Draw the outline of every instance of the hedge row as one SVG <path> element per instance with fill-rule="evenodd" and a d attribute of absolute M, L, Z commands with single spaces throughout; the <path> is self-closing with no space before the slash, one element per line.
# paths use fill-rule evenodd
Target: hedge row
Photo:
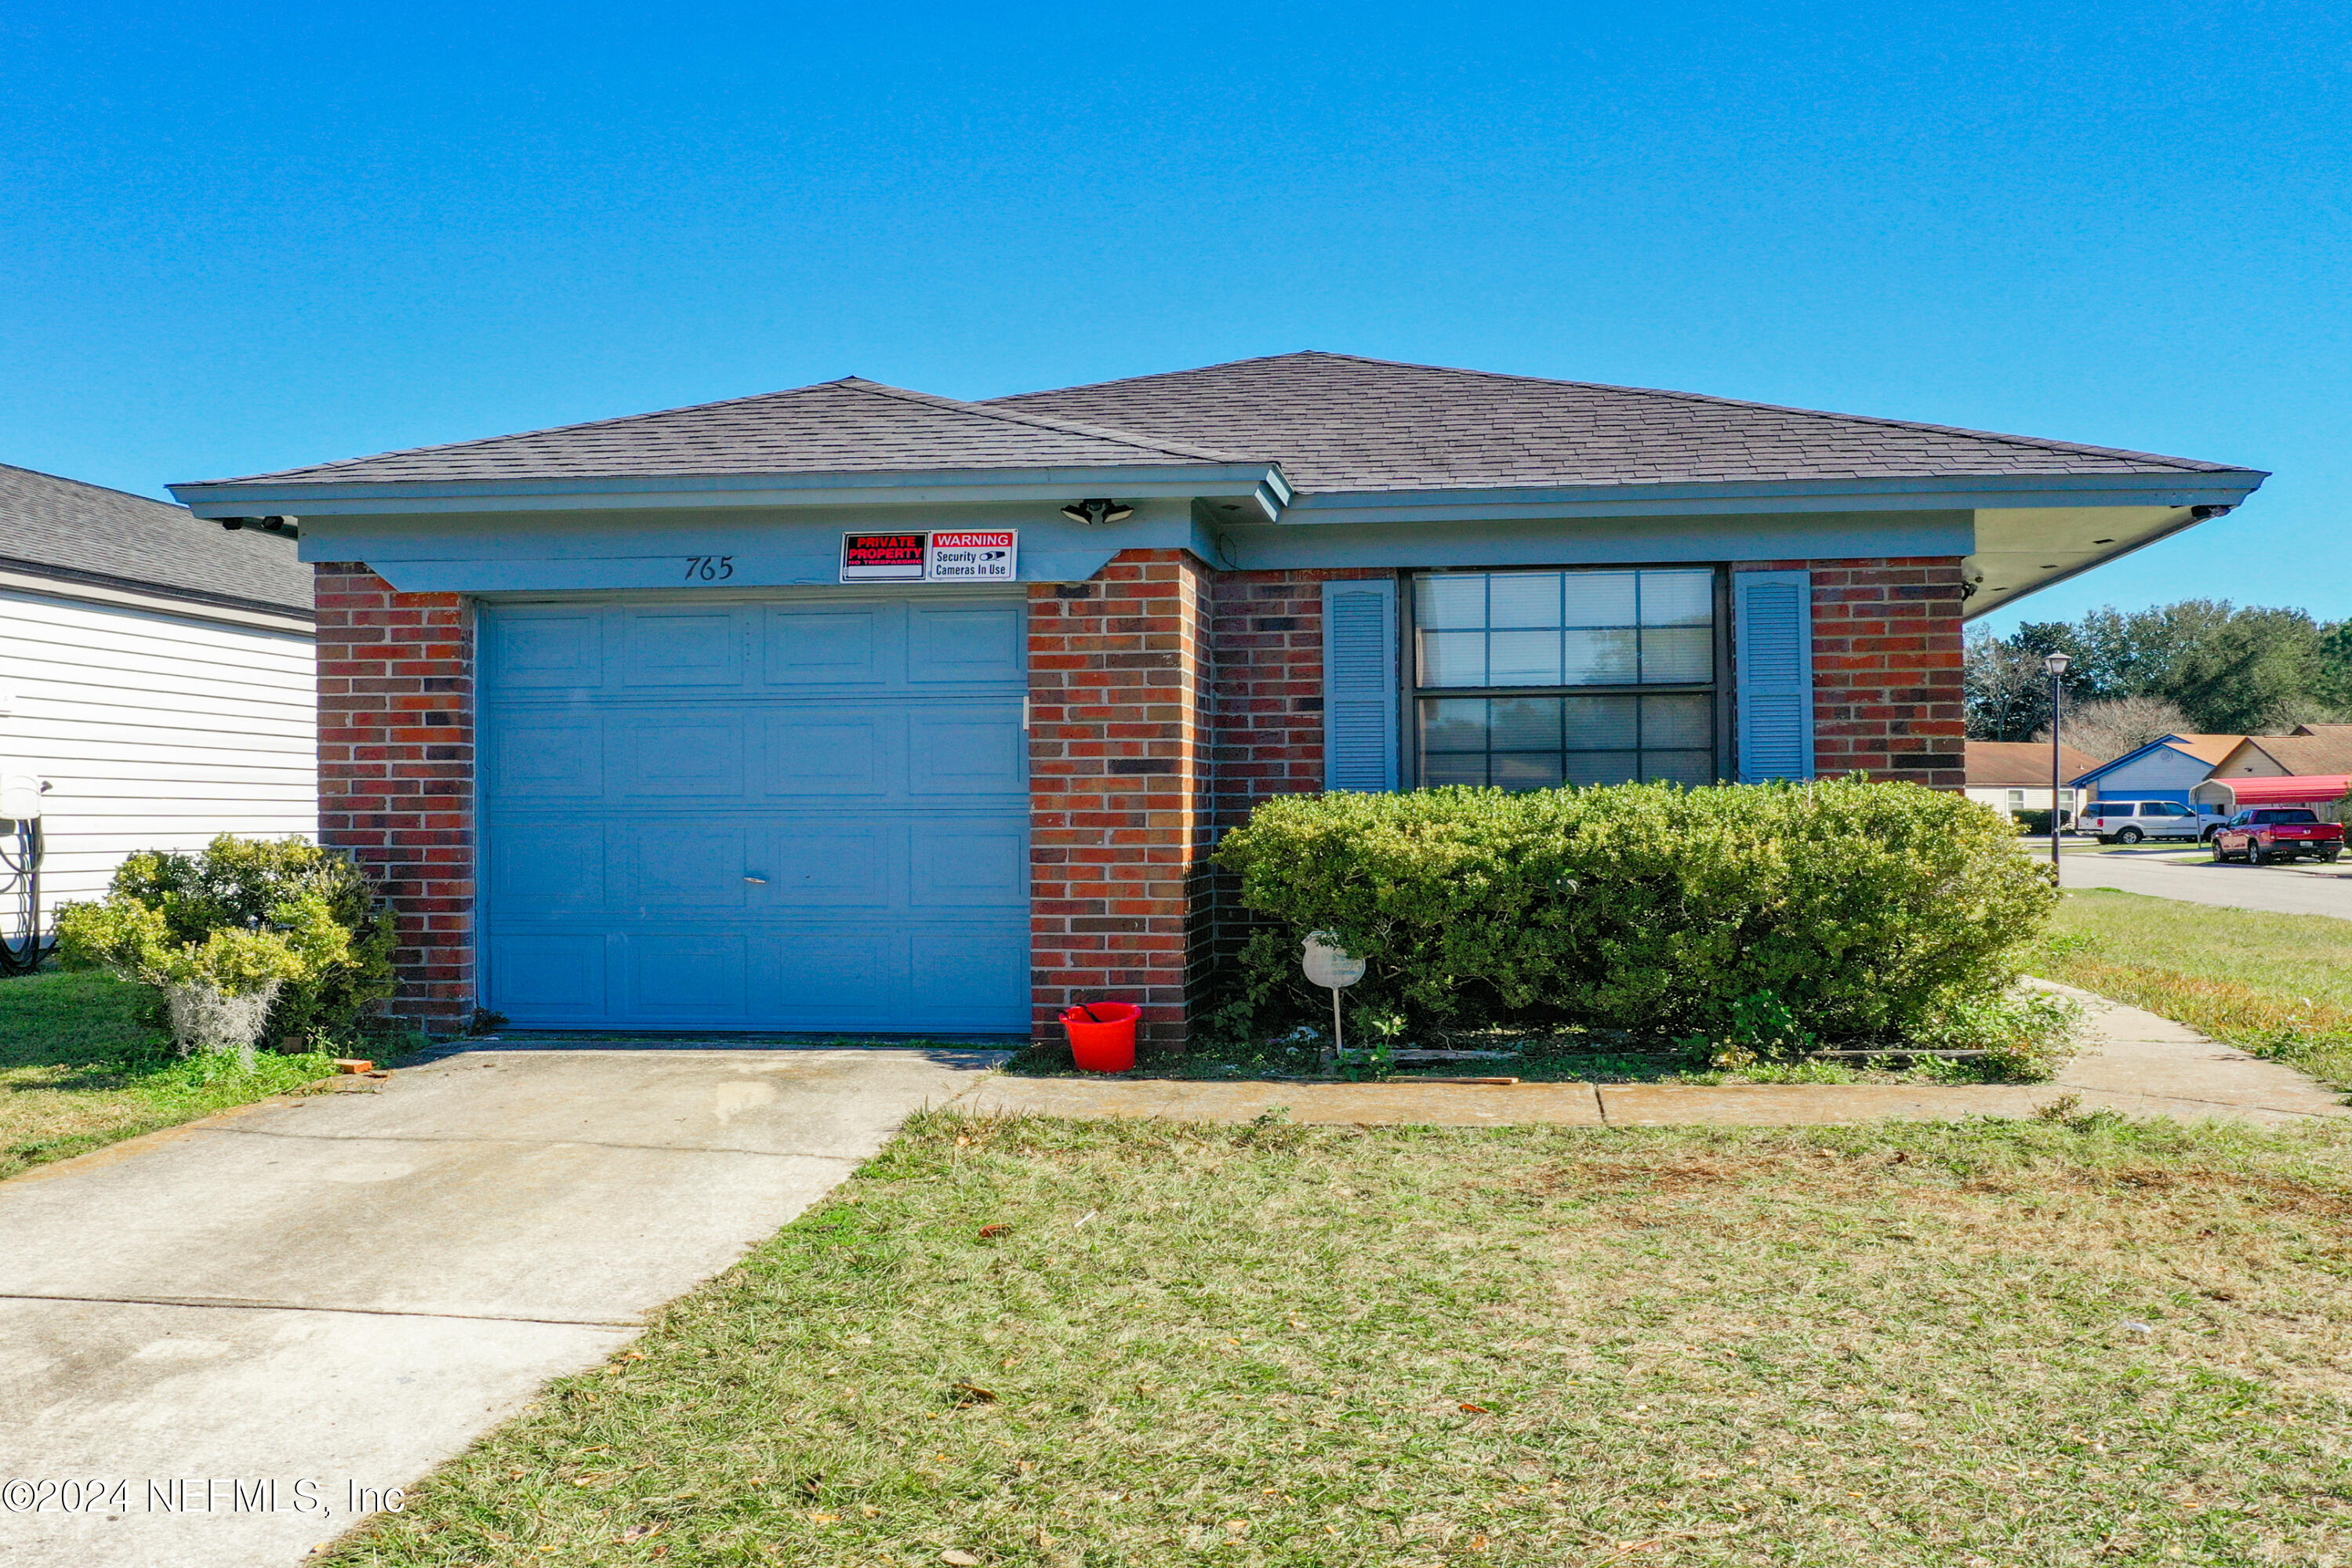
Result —
<path fill-rule="evenodd" d="M 1685 788 L 1661 784 L 1519 793 L 1457 786 L 1392 795 L 1339 794 L 1272 799 L 1219 847 L 1219 865 L 1238 877 L 1243 902 L 1272 923 L 1252 936 L 1242 963 L 1249 997 L 1260 1016 L 1328 1004 L 1297 979 L 1298 940 L 1325 930 L 1370 964 L 1350 1002 L 1436 1023 L 1560 1021 L 1675 1037 L 1727 1031 L 1736 1004 L 1769 995 L 1824 1041 L 1899 1036 L 1954 1002 L 1993 995 L 2016 978 L 2018 948 L 2042 930 L 2058 894 L 2001 815 L 1954 794 L 1855 779 L 1797 784 Z"/>

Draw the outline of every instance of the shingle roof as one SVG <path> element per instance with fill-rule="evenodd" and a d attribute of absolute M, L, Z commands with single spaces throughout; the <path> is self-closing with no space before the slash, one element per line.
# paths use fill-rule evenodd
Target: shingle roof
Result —
<path fill-rule="evenodd" d="M 888 472 L 1093 466 L 1186 465 L 1247 461 L 1174 438 L 1108 430 L 1044 412 L 982 406 L 851 377 L 772 394 L 456 444 L 429 447 L 214 482 L 394 482 L 538 478 Z"/>
<path fill-rule="evenodd" d="M 2246 737 L 2242 734 L 2200 733 L 2173 734 L 2165 738 L 2172 747 L 2209 764 L 2217 764 Z"/>
<path fill-rule="evenodd" d="M 2047 789 L 2051 783 L 2051 746 L 2042 742 L 2008 742 L 1971 740 L 1965 742 L 1965 782 L 1967 787 L 2037 787 Z M 2095 765 L 2092 758 L 2071 746 L 2060 746 L 2064 778 L 2071 780 Z"/>
<path fill-rule="evenodd" d="M 2352 730 L 2329 726 L 2319 727 L 2335 732 L 2282 736 L 2258 735 L 2245 737 L 2245 743 L 2267 755 L 2292 775 L 2323 775 L 2352 773 Z"/>
<path fill-rule="evenodd" d="M 299 560 L 293 540 L 245 530 L 231 531 L 172 504 L 37 471 L 0 464 L 0 567 L 86 579 L 187 599 L 271 606 L 308 616 L 313 608 L 312 571 Z"/>
<path fill-rule="evenodd" d="M 1685 393 L 1554 381 L 1307 352 L 991 400 L 989 406 L 1092 421 L 1156 437 L 1271 454 L 1301 492 L 1349 492 L 1563 486 L 1937 477 L 2161 474 L 2233 471 L 2226 465 L 1875 417 L 1814 412 Z"/>

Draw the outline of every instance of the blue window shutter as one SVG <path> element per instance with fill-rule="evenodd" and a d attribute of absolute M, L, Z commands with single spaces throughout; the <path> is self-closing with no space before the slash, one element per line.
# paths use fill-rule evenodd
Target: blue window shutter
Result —
<path fill-rule="evenodd" d="M 1733 575 L 1738 761 L 1738 777 L 1745 783 L 1811 778 L 1814 773 L 1811 613 L 1810 572 L 1798 570 L 1737 573 Z"/>
<path fill-rule="evenodd" d="M 1397 789 L 1399 769 L 1397 661 L 1397 586 L 1393 578 L 1327 582 L 1323 585 L 1326 790 L 1386 792 Z"/>

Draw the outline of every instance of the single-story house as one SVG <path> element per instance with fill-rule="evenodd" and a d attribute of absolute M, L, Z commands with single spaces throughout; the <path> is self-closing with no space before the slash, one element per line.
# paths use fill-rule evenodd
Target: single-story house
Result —
<path fill-rule="evenodd" d="M 2083 798 L 2080 789 L 2067 787 L 2053 792 L 2053 748 L 2046 743 L 1969 740 L 1965 742 L 1966 796 L 1990 805 L 2013 818 L 2021 812 L 2051 810 L 2054 797 L 2069 819 L 2079 811 Z M 2090 756 L 2061 743 L 2058 763 L 2061 776 L 2067 779 L 2093 766 Z"/>
<path fill-rule="evenodd" d="M 320 576 L 321 832 L 377 867 L 401 911 L 403 1007 L 441 1026 L 486 1005 L 519 1026 L 1058 1035 L 1057 1013 L 1079 998 L 1141 1001 L 1152 1039 L 1179 1042 L 1226 917 L 1205 858 L 1214 836 L 1281 791 L 1801 778 L 1849 772 L 1964 788 L 1961 619 L 2231 509 L 2266 476 L 2229 465 L 1687 395 L 1301 353 L 971 403 L 853 379 L 699 406 L 173 488 L 203 517 L 295 521 Z"/>
<path fill-rule="evenodd" d="M 2072 775 L 2071 781 L 2085 803 L 2100 800 L 2169 802 L 2185 805 L 2193 805 L 2192 792 L 2245 737 L 2232 734 L 2189 733 L 2163 735 L 2134 750 Z"/>
<path fill-rule="evenodd" d="M 317 832 L 312 576 L 286 531 L 227 531 L 175 505 L 20 468 L 0 466 L 0 774 L 37 781 L 45 850 L 40 877 L 43 905 L 101 896 L 123 856 L 142 847 L 198 848 L 220 831 L 270 837 Z M 11 935 L 22 934 L 23 907 L 0 897 Z"/>
<path fill-rule="evenodd" d="M 2209 780 L 2199 788 L 2199 800 L 2210 809 L 2226 813 L 2257 805 L 2310 805 L 2326 807 L 2329 818 L 2335 817 L 2335 805 L 2352 785 L 2352 724 L 2304 724 L 2286 736 L 2253 735 L 2242 737 L 2216 765 Z"/>

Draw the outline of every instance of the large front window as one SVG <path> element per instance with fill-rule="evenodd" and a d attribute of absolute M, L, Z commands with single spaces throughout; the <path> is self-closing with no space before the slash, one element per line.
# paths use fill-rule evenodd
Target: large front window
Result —
<path fill-rule="evenodd" d="M 1702 784 L 1716 778 L 1717 574 L 1707 569 L 1429 574 L 1415 579 L 1412 606 L 1419 782 L 1528 788 L 1659 779 Z"/>

